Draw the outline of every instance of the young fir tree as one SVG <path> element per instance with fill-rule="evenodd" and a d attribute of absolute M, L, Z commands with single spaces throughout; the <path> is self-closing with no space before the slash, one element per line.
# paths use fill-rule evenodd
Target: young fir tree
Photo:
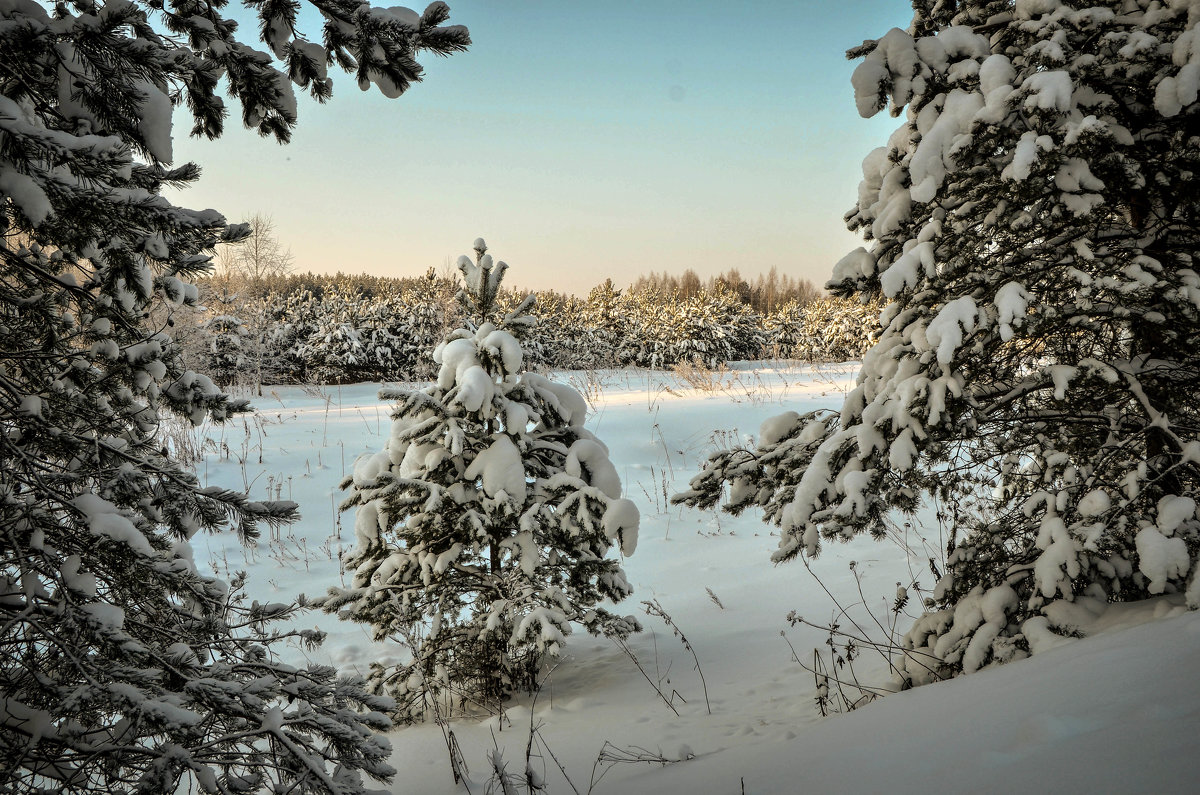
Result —
<path fill-rule="evenodd" d="M 399 715 L 410 720 L 455 704 L 492 709 L 507 692 L 531 688 L 543 659 L 558 654 L 574 622 L 594 633 L 622 637 L 640 629 L 633 617 L 622 618 L 597 605 L 604 599 L 619 601 L 632 592 L 618 561 L 606 555 L 616 545 L 623 556 L 634 553 L 639 517 L 635 504 L 621 497 L 621 484 L 604 445 L 583 427 L 587 404 L 574 389 L 523 370 L 522 348 L 515 335 L 530 324 L 531 297 L 501 318 L 494 304 L 506 264 L 493 262 L 482 240 L 475 241 L 476 261 L 458 259 L 466 283 L 460 294 L 469 320 L 437 347 L 433 358 L 439 366 L 436 383 L 420 391 L 384 390 L 380 397 L 398 400 L 390 441 L 382 452 L 359 460 L 344 486 L 352 490 L 343 508 L 356 507 L 356 546 L 344 560 L 354 574 L 351 587 L 332 590 L 324 600 L 325 609 L 371 625 L 374 637 L 406 644 L 413 656 L 408 664 L 391 667 L 374 665 L 369 681 L 400 701 Z"/>
<path fill-rule="evenodd" d="M 906 120 L 885 146 L 867 156 L 857 207 L 846 217 L 871 243 L 838 263 L 830 286 L 839 296 L 886 297 L 879 335 L 839 416 L 779 417 L 765 428 L 758 448 L 717 455 L 681 500 L 712 505 L 725 481 L 732 484 L 729 509 L 761 504 L 783 531 L 776 561 L 818 552 L 821 539 L 883 532 L 888 512 L 931 499 L 950 524 L 945 568 L 924 615 L 906 636 L 905 681 L 918 682 L 1035 652 L 1071 630 L 1072 602 L 1128 600 L 1184 591 L 1191 607 L 1200 605 L 1200 523 L 1196 516 L 1200 447 L 1200 282 L 1194 259 L 1200 233 L 1200 6 L 1192 2 L 1028 0 L 950 3 L 915 1 L 913 24 L 850 52 L 863 59 L 853 78 L 860 113 L 870 116 L 888 104 Z"/>
<path fill-rule="evenodd" d="M 195 476 L 169 457 L 159 430 L 161 412 L 219 421 L 247 407 L 223 395 L 208 378 L 186 369 L 166 329 L 149 324 L 197 301 L 188 277 L 207 272 L 216 244 L 238 242 L 246 232 L 215 213 L 175 207 L 160 194 L 164 185 L 187 185 L 200 173 L 194 164 L 170 167 L 172 106 L 186 103 L 198 135 L 219 136 L 226 111 L 216 91 L 220 79 L 243 107 L 243 121 L 284 141 L 296 120 L 289 78 L 323 100 L 330 92 L 324 69 L 330 57 L 393 94 L 419 74 L 411 55 L 422 47 L 448 53 L 469 43 L 464 30 L 438 27 L 446 8 L 437 3 L 421 17 L 335 0 L 318 4 L 328 21 L 324 47 L 298 37 L 294 4 L 254 3 L 264 35 L 288 72 L 238 40 L 221 3 L 101 1 L 42 5 L 31 0 L 0 0 L 0 761 L 0 791 L 18 793 L 363 792 L 360 773 L 390 779 L 383 701 L 324 666 L 297 668 L 276 662 L 269 647 L 288 635 L 315 644 L 321 633 L 277 631 L 295 606 L 243 604 L 237 588 L 200 574 L 186 540 L 199 531 L 231 526 L 249 541 L 261 526 L 294 519 L 295 504 L 248 501 L 245 495 L 199 484 Z"/>

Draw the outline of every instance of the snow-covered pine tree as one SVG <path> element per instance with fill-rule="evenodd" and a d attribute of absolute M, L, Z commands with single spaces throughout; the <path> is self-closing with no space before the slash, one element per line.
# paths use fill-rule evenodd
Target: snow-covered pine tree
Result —
<path fill-rule="evenodd" d="M 210 296 L 209 307 L 215 313 L 203 322 L 201 329 L 208 342 L 203 370 L 221 387 L 227 387 L 233 384 L 245 366 L 244 343 L 249 332 L 245 323 L 237 314 L 238 295 L 223 289 Z"/>
<path fill-rule="evenodd" d="M 368 359 L 363 343 L 363 309 L 360 298 L 344 296 L 339 290 L 329 290 L 322 298 L 314 315 L 309 334 L 298 344 L 297 355 L 304 362 L 307 375 L 313 382 L 320 384 L 338 384 L 353 381 L 352 374 Z"/>
<path fill-rule="evenodd" d="M 1189 606 L 1200 607 L 1200 523 L 1196 516 L 1200 447 L 1200 281 L 1194 262 L 1200 227 L 1200 5 L 1194 2 L 1030 0 L 946 3 L 921 0 L 909 31 L 895 29 L 850 53 L 863 59 L 853 77 L 859 111 L 868 117 L 887 105 L 907 119 L 885 146 L 867 156 L 857 207 L 846 217 L 872 243 L 838 262 L 830 286 L 839 296 L 885 296 L 879 340 L 866 355 L 858 384 L 837 416 L 782 417 L 764 429 L 758 450 L 716 456 L 681 500 L 714 503 L 724 482 L 733 483 L 730 508 L 759 503 L 783 529 L 776 561 L 819 552 L 820 539 L 882 533 L 891 509 L 912 510 L 924 496 L 950 524 L 945 569 L 924 615 L 907 634 L 906 681 L 921 682 L 1034 652 L 1070 630 L 1076 605 L 1184 592 Z"/>
<path fill-rule="evenodd" d="M 394 312 L 401 322 L 395 333 L 402 346 L 398 356 L 401 380 L 433 380 L 439 368 L 428 354 L 444 337 L 448 330 L 458 324 L 453 321 L 459 306 L 455 298 L 454 280 L 438 275 L 431 267 L 422 280 L 395 296 Z"/>
<path fill-rule="evenodd" d="M 791 357 L 813 362 L 840 362 L 861 360 L 877 338 L 878 316 L 883 304 L 878 299 L 865 302 L 826 296 L 812 300 L 802 305 L 793 303 L 786 304 L 769 322 L 773 323 Z"/>
<path fill-rule="evenodd" d="M 249 540 L 261 526 L 294 518 L 295 504 L 256 502 L 217 487 L 201 487 L 194 475 L 169 458 L 158 430 L 161 410 L 199 421 L 245 409 L 183 364 L 177 345 L 148 318 L 164 320 L 197 298 L 187 278 L 208 271 L 216 244 L 238 242 L 246 233 L 214 212 L 175 207 L 159 193 L 164 185 L 186 185 L 200 174 L 193 163 L 170 168 L 172 105 L 187 104 L 199 135 L 219 136 L 227 110 L 215 91 L 223 77 L 247 124 L 285 141 L 296 119 L 289 77 L 322 100 L 329 95 L 325 63 L 329 57 L 393 94 L 418 77 L 416 50 L 455 51 L 469 43 L 465 30 L 438 27 L 447 12 L 439 2 L 421 16 L 335 0 L 317 4 L 328 20 L 324 46 L 305 41 L 295 30 L 296 3 L 254 3 L 264 35 L 285 67 L 239 41 L 221 3 L 102 0 L 44 6 L 31 0 L 0 0 L 0 761 L 0 790 L 13 793 L 364 792 L 360 772 L 390 778 L 383 701 L 326 667 L 283 666 L 268 649 L 284 637 L 315 643 L 320 633 L 275 630 L 294 606 L 245 604 L 234 587 L 199 573 L 186 540 L 197 532 L 231 525 Z"/>
<path fill-rule="evenodd" d="M 765 355 L 773 358 L 788 359 L 805 359 L 806 347 L 803 326 L 804 306 L 796 301 L 788 301 L 777 306 L 763 318 L 765 337 Z"/>
<path fill-rule="evenodd" d="M 610 277 L 589 291 L 581 317 L 585 326 L 593 331 L 590 334 L 592 351 L 590 368 L 609 368 L 617 366 L 620 343 L 628 334 L 629 319 L 622 310 L 621 303 L 622 292 L 616 289 Z"/>
<path fill-rule="evenodd" d="M 316 381 L 311 371 L 311 364 L 306 357 L 308 340 L 317 327 L 321 312 L 322 302 L 307 288 L 288 295 L 282 302 L 279 318 L 270 331 L 268 339 L 270 349 L 275 352 L 277 362 L 290 382 L 304 384 Z"/>
<path fill-rule="evenodd" d="M 763 349 L 763 319 L 726 286 L 719 282 L 712 291 L 701 290 L 691 297 L 676 303 L 677 313 L 673 329 L 675 337 L 664 364 L 689 363 L 711 368 L 719 367 L 730 361 L 756 358 Z"/>
<path fill-rule="evenodd" d="M 604 599 L 619 601 L 632 592 L 618 561 L 606 556 L 614 545 L 626 556 L 635 550 L 639 517 L 634 503 L 621 497 L 621 484 L 604 445 L 583 427 L 587 404 L 574 389 L 523 370 L 522 350 L 512 331 L 528 324 L 532 297 L 501 318 L 494 303 L 507 264 L 493 261 L 482 240 L 475 241 L 476 259 L 458 259 L 466 284 L 460 293 L 469 320 L 436 348 L 437 382 L 421 391 L 383 390 L 380 397 L 398 400 L 390 441 L 382 452 L 360 459 L 344 485 L 352 491 L 342 507 L 356 507 L 356 546 L 344 559 L 354 578 L 349 588 L 332 590 L 323 601 L 325 609 L 371 625 L 374 637 L 404 643 L 412 653 L 411 662 L 396 667 L 374 665 L 369 681 L 400 701 L 399 717 L 417 720 L 430 710 L 458 704 L 470 709 L 491 708 L 508 692 L 533 686 L 541 662 L 559 652 L 574 622 L 594 633 L 623 637 L 640 628 L 634 618 L 618 616 L 598 605 Z"/>
<path fill-rule="evenodd" d="M 364 307 L 361 319 L 360 341 L 364 356 L 358 366 L 349 372 L 350 380 L 357 381 L 373 380 L 380 381 L 400 381 L 404 376 L 400 371 L 400 362 L 405 341 L 401 336 L 404 332 L 402 319 L 396 314 L 396 303 L 393 296 L 377 297 Z"/>
<path fill-rule="evenodd" d="M 616 297 L 615 301 L 624 320 L 624 335 L 617 340 L 616 358 L 622 365 L 655 368 L 668 367 L 675 362 L 672 353 L 680 337 L 676 330 L 680 325 L 680 312 L 678 302 L 674 297 L 661 294 L 657 288 L 652 286 L 641 290 L 628 290 Z"/>

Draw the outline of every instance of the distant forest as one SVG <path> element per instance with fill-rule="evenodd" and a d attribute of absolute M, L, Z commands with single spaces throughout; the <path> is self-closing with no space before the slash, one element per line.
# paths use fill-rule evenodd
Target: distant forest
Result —
<path fill-rule="evenodd" d="M 765 315 L 789 303 L 803 305 L 820 298 L 824 293 L 809 280 L 780 274 L 775 266 L 768 273 L 747 279 L 735 268 L 703 280 L 693 269 L 686 269 L 682 275 L 652 272 L 638 278 L 626 290 L 635 293 L 654 293 L 688 299 L 725 290 L 756 312 Z M 423 277 L 390 277 L 338 272 L 334 274 L 290 273 L 270 277 L 249 279 L 219 275 L 203 281 L 204 285 L 215 288 L 236 286 L 237 291 L 248 297 L 282 296 L 307 291 L 320 299 L 329 288 L 372 298 L 418 288 L 436 278 L 453 278 L 450 272 L 438 273 L 432 269 Z M 560 301 L 569 299 L 568 295 L 552 290 L 537 290 L 537 295 L 554 296 Z M 531 291 L 516 290 L 523 295 Z"/>
<path fill-rule="evenodd" d="M 738 269 L 734 268 L 704 281 L 693 269 L 688 269 L 679 277 L 664 272 L 659 274 L 653 272 L 636 280 L 629 289 L 635 292 L 655 291 L 665 295 L 673 294 L 686 299 L 704 293 L 713 293 L 723 289 L 728 290 L 740 300 L 761 314 L 767 314 L 789 303 L 804 305 L 821 297 L 822 291 L 808 279 L 800 279 L 779 273 L 775 266 L 766 274 L 760 274 L 751 281 L 743 277 Z"/>
<path fill-rule="evenodd" d="M 178 312 L 168 319 L 194 370 L 211 374 L 218 383 L 338 383 L 429 379 L 436 370 L 432 353 L 448 332 L 464 322 L 455 273 L 431 269 L 422 277 L 393 278 L 358 274 L 273 274 L 252 277 L 235 269 L 223 269 L 217 276 L 198 282 L 204 311 L 198 315 Z M 582 298 L 553 291 L 534 291 L 536 324 L 521 332 L 528 365 L 542 369 L 671 368 L 682 364 L 714 368 L 731 361 L 774 358 L 832 362 L 860 358 L 872 339 L 878 308 L 823 296 L 809 281 L 780 275 L 775 269 L 749 282 L 735 269 L 703 281 L 693 270 L 678 276 L 651 273 L 623 290 L 606 280 Z M 501 293 L 499 311 L 512 311 L 531 293 L 512 290 Z"/>

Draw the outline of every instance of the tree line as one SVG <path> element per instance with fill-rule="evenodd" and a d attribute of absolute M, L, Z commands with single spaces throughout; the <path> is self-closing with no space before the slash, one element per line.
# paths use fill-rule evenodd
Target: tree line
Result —
<path fill-rule="evenodd" d="M 675 294 L 687 300 L 702 293 L 713 293 L 723 289 L 732 293 L 741 301 L 761 314 L 768 314 L 790 303 L 805 304 L 818 299 L 823 293 L 811 280 L 780 273 L 777 267 L 772 266 L 768 272 L 754 277 L 743 277 L 739 269 L 732 268 L 720 274 L 703 279 L 692 269 L 686 269 L 679 277 L 665 272 L 660 274 L 652 272 L 635 280 L 630 289 L 639 292 L 655 291 L 664 294 Z"/>
<path fill-rule="evenodd" d="M 256 279 L 219 277 L 199 282 L 203 313 L 180 313 L 171 319 L 176 339 L 180 340 L 195 370 L 211 374 L 218 383 L 335 383 L 426 380 L 432 376 L 429 354 L 447 331 L 464 322 L 455 280 L 431 270 L 422 278 L 393 278 L 359 275 L 288 275 Z M 769 312 L 761 312 L 719 278 L 689 294 L 658 286 L 667 283 L 658 276 L 619 290 L 608 280 L 582 298 L 547 290 L 533 292 L 532 323 L 522 328 L 522 344 L 531 365 L 546 369 L 588 369 L 629 367 L 669 368 L 684 363 L 714 368 L 731 361 L 775 358 L 833 362 L 861 358 L 869 341 L 875 305 L 779 290 L 772 295 L 792 297 Z M 510 311 L 530 295 L 528 291 L 502 290 L 497 298 L 500 311 Z M 778 285 L 786 282 L 764 278 L 760 282 Z"/>

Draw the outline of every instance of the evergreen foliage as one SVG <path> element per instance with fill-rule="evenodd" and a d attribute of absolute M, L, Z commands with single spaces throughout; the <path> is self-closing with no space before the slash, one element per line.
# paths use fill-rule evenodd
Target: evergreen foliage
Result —
<path fill-rule="evenodd" d="M 224 293 L 213 298 L 218 311 L 204 320 L 201 328 L 208 342 L 207 359 L 208 367 L 203 370 L 221 386 L 227 386 L 234 383 L 238 374 L 246 364 L 244 353 L 244 342 L 249 332 L 243 321 L 238 317 L 220 310 L 228 309 L 232 310 L 237 296 Z"/>
<path fill-rule="evenodd" d="M 877 299 L 865 302 L 834 297 L 823 297 L 804 304 L 788 303 L 764 319 L 766 339 L 772 347 L 774 356 L 811 362 L 837 362 L 862 360 L 877 337 L 877 318 L 882 305 Z"/>
<path fill-rule="evenodd" d="M 429 380 L 437 373 L 429 354 L 447 332 L 463 321 L 463 309 L 454 299 L 453 281 L 431 272 L 421 279 L 386 279 L 378 277 L 300 275 L 271 280 L 241 281 L 231 297 L 227 280 L 203 281 L 200 294 L 210 313 L 206 326 L 189 332 L 189 360 L 198 369 L 223 373 L 228 361 L 218 355 L 232 340 L 217 342 L 212 337 L 225 330 L 211 321 L 224 315 L 240 319 L 248 332 L 242 338 L 243 378 L 254 383 L 330 383 Z M 763 316 L 719 283 L 713 291 L 700 290 L 687 298 L 654 290 L 616 290 L 609 280 L 582 299 L 549 291 L 536 292 L 541 323 L 523 330 L 521 340 L 529 369 L 595 369 L 634 366 L 668 369 L 680 363 L 717 367 L 730 361 L 769 358 L 790 358 L 817 362 L 859 360 L 869 346 L 878 306 L 829 297 L 801 304 L 789 301 Z M 515 307 L 529 294 L 501 289 L 496 302 L 507 310 Z"/>
<path fill-rule="evenodd" d="M 451 53 L 469 44 L 465 29 L 440 27 L 447 9 L 437 2 L 419 18 L 336 0 L 316 4 L 326 19 L 325 46 L 307 42 L 294 30 L 297 4 L 252 3 L 275 58 L 242 44 L 221 3 L 77 2 L 46 7 L 30 0 L 0 0 L 0 790 L 14 793 L 363 792 L 362 771 L 384 782 L 393 776 L 384 730 L 389 703 L 324 666 L 297 668 L 276 662 L 269 647 L 287 638 L 315 645 L 321 633 L 277 630 L 297 609 L 295 605 L 243 603 L 238 580 L 230 585 L 198 573 L 188 542 L 195 533 L 232 526 L 249 543 L 261 528 L 293 520 L 294 503 L 250 501 L 244 494 L 200 485 L 194 474 L 169 457 L 158 430 L 162 412 L 218 421 L 247 408 L 188 367 L 166 329 L 196 305 L 197 291 L 187 280 L 210 270 L 213 249 L 247 235 L 214 212 L 175 207 L 160 194 L 162 187 L 187 185 L 200 174 L 194 163 L 171 167 L 171 108 L 186 104 L 197 135 L 219 136 L 227 110 L 216 92 L 221 81 L 241 106 L 244 123 L 285 142 L 296 119 L 290 79 L 322 100 L 330 95 L 325 63 L 331 59 L 392 93 L 418 78 L 417 50 Z M 240 336 L 236 318 L 210 325 L 212 334 Z"/>
<path fill-rule="evenodd" d="M 765 426 L 757 449 L 718 453 L 680 501 L 712 505 L 728 482 L 730 511 L 758 503 L 783 530 L 775 561 L 819 553 L 821 540 L 884 533 L 891 510 L 909 511 L 925 498 L 949 527 L 944 569 L 923 615 L 905 637 L 904 684 L 918 683 L 1023 656 L 1072 631 L 1072 617 L 1089 604 L 1184 592 L 1191 607 L 1200 606 L 1200 522 L 1196 515 L 1200 451 L 1200 284 L 1194 261 L 1200 217 L 1200 104 L 1200 6 L 1190 2 L 1017 0 L 1013 2 L 914 2 L 914 22 L 850 53 L 862 59 L 853 79 L 859 111 L 868 117 L 887 106 L 906 119 L 887 144 L 867 157 L 857 205 L 846 220 L 871 243 L 838 262 L 830 287 L 837 295 L 885 299 L 878 337 L 839 416 L 790 415 Z"/>
<path fill-rule="evenodd" d="M 492 709 L 508 692 L 532 688 L 543 660 L 559 653 L 574 621 L 594 633 L 624 637 L 640 628 L 634 619 L 620 617 L 597 605 L 604 599 L 619 601 L 632 592 L 618 562 L 605 556 L 614 545 L 626 556 L 635 550 L 639 517 L 635 505 L 621 496 L 621 484 L 602 443 L 583 427 L 587 404 L 574 389 L 525 370 L 519 335 L 531 325 L 532 295 L 506 313 L 497 306 L 505 263 L 493 261 L 482 240 L 476 240 L 476 259 L 459 258 L 465 284 L 459 295 L 468 319 L 438 346 L 432 357 L 438 366 L 436 383 L 418 391 L 384 390 L 380 396 L 397 400 L 391 437 L 384 451 L 360 459 L 343 486 L 351 490 L 342 508 L 356 507 L 356 546 L 343 560 L 353 576 L 351 587 L 333 590 L 322 602 L 326 610 L 369 624 L 376 639 L 390 639 L 409 647 L 412 661 L 399 667 L 373 666 L 369 682 L 398 700 L 401 719 L 416 719 L 447 708 Z"/>

